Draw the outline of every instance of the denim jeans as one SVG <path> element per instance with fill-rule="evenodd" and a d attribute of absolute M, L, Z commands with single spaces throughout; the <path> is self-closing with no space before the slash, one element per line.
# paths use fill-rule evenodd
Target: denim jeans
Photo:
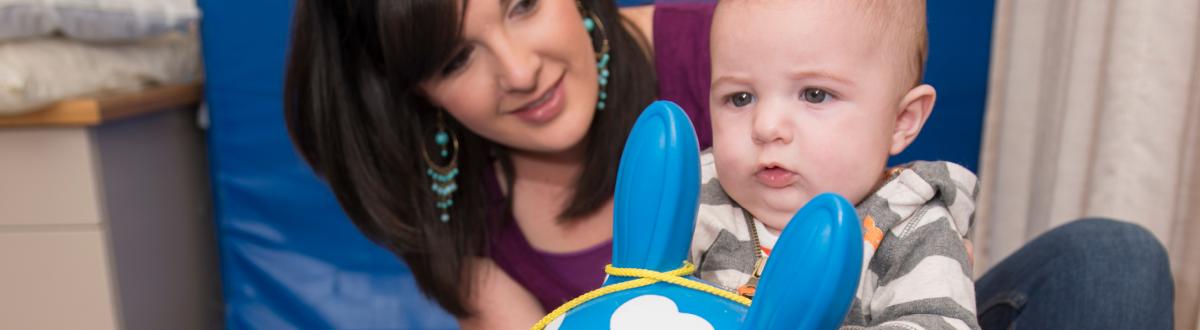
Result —
<path fill-rule="evenodd" d="M 1174 290 L 1167 253 L 1159 241 L 1148 231 L 1136 225 L 1105 219 L 1088 219 L 1069 223 L 1041 235 L 995 266 L 976 282 L 977 311 L 982 329 L 1173 329 Z"/>

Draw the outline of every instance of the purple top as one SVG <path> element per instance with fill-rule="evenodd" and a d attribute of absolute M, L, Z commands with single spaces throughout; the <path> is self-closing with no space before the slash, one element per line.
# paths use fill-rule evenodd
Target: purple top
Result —
<path fill-rule="evenodd" d="M 611 240 L 580 251 L 568 253 L 550 253 L 534 249 L 518 227 L 492 170 L 485 173 L 486 188 L 490 196 L 488 217 L 495 225 L 490 242 L 490 256 L 500 268 L 534 295 L 547 312 L 575 297 L 599 287 L 605 275 L 602 268 L 611 261 L 612 247 Z M 709 148 L 712 142 L 708 108 L 708 101 L 710 77 L 708 39 L 714 5 L 710 4 L 660 4 L 655 7 L 653 37 L 656 70 L 659 83 L 659 99 L 674 101 L 687 112 L 696 129 L 701 149 Z"/>
<path fill-rule="evenodd" d="M 659 82 L 659 99 L 672 101 L 678 104 L 689 116 L 696 130 L 699 144 L 702 150 L 712 145 L 711 124 L 709 114 L 710 66 L 709 35 L 712 15 L 715 3 L 698 3 L 694 4 L 656 4 L 653 20 L 653 39 L 656 71 Z"/>

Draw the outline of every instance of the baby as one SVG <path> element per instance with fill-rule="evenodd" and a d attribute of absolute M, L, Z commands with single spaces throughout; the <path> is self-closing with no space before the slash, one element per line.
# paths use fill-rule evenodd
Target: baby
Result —
<path fill-rule="evenodd" d="M 702 279 L 751 297 L 762 267 L 779 233 L 797 211 L 819 192 L 837 192 L 855 205 L 864 233 L 864 264 L 860 284 L 843 326 L 909 329 L 977 329 L 972 270 L 966 239 L 973 219 L 976 178 L 968 169 L 946 162 L 915 162 L 887 170 L 888 157 L 900 153 L 915 139 L 931 113 L 936 97 L 935 88 L 920 82 L 928 45 L 924 1 L 906 0 L 721 0 L 714 12 L 711 34 L 712 77 L 710 107 L 714 141 L 712 150 L 702 153 L 702 189 L 698 223 L 690 255 Z"/>

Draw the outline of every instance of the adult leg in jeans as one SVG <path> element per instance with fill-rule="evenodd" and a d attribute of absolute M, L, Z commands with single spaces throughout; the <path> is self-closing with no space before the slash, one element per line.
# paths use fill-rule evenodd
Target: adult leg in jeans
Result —
<path fill-rule="evenodd" d="M 1161 244 L 1151 233 L 1137 225 L 1104 219 L 1088 219 L 1069 223 L 1043 234 L 995 266 L 976 282 L 977 311 L 982 329 L 1171 329 L 1173 325 L 1173 285 L 1167 254 Z"/>

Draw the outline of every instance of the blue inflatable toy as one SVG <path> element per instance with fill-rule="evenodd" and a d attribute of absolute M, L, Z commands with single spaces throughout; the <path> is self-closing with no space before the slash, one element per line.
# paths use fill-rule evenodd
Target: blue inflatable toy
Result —
<path fill-rule="evenodd" d="M 672 102 L 659 101 L 652 104 L 640 115 L 629 136 L 620 162 L 614 204 L 614 247 L 612 264 L 605 268 L 608 276 L 602 287 L 568 302 L 549 314 L 532 328 L 540 329 L 833 329 L 839 325 L 853 300 L 862 267 L 862 235 L 859 221 L 852 206 L 842 197 L 832 194 L 819 195 L 796 213 L 780 236 L 764 270 L 753 301 L 705 283 L 690 275 L 694 268 L 686 260 L 695 224 L 699 190 L 699 149 L 694 129 L 685 112 Z"/>

